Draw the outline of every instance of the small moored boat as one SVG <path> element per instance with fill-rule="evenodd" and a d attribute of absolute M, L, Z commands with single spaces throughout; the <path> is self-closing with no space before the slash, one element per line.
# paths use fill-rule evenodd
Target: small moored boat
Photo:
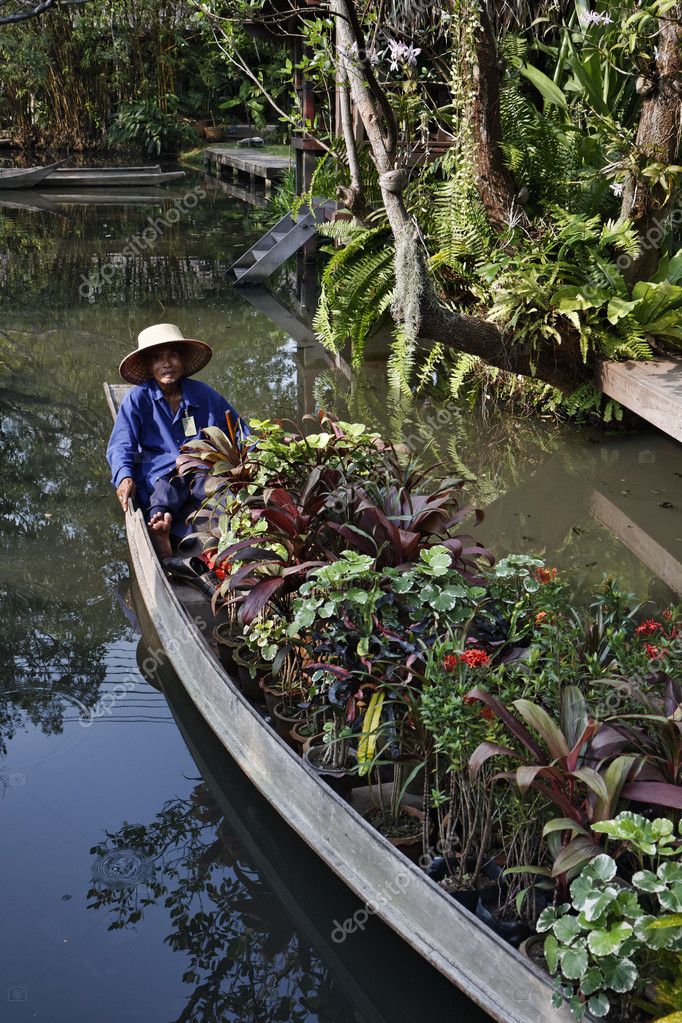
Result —
<path fill-rule="evenodd" d="M 131 499 L 125 521 L 131 563 L 145 615 L 149 619 L 185 692 L 224 748 L 275 810 L 337 876 L 411 947 L 499 1023 L 571 1023 L 573 1018 L 566 1005 L 552 1006 L 553 980 L 437 885 L 308 768 L 304 762 L 268 724 L 228 676 L 198 625 L 211 623 L 210 602 L 184 585 L 173 585 L 155 554 L 142 513 Z M 105 384 L 105 395 L 113 417 L 129 386 Z"/>
<path fill-rule="evenodd" d="M 56 169 L 45 178 L 43 183 L 45 187 L 65 190 L 77 188 L 126 188 L 130 187 L 166 185 L 180 181 L 185 177 L 185 171 L 162 171 L 159 165 L 148 167 L 110 167 L 66 168 Z"/>
<path fill-rule="evenodd" d="M 43 182 L 47 179 L 68 160 L 65 159 L 44 167 L 22 168 L 0 168 L 0 189 L 9 189 L 14 190 L 32 188 Z"/>

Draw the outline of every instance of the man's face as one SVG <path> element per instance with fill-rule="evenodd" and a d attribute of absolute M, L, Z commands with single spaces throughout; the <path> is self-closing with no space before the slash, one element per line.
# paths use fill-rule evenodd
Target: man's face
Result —
<path fill-rule="evenodd" d="M 178 382 L 183 375 L 184 369 L 182 358 L 177 348 L 169 345 L 159 349 L 151 355 L 149 364 L 154 380 L 160 385 L 168 386 Z"/>

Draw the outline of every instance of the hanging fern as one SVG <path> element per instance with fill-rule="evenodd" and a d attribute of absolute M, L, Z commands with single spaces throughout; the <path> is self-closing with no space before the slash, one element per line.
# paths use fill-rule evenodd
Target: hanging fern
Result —
<path fill-rule="evenodd" d="M 348 222 L 336 222 L 325 226 L 320 230 L 328 237 L 345 243 L 344 247 L 333 251 L 322 275 L 320 300 L 313 324 L 316 336 L 331 351 L 338 352 L 350 341 L 352 365 L 357 369 L 361 366 L 367 338 L 390 306 L 394 290 L 394 267 L 395 255 L 388 231 L 384 226 L 369 229 L 356 227 Z"/>

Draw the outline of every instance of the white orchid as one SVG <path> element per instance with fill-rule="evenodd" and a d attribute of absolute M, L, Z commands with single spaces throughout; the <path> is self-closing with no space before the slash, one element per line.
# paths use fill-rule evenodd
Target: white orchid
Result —
<path fill-rule="evenodd" d="M 404 43 L 389 39 L 388 42 L 390 53 L 390 71 L 397 71 L 401 65 L 416 66 L 417 58 L 421 52 L 421 48 L 415 47 Z"/>

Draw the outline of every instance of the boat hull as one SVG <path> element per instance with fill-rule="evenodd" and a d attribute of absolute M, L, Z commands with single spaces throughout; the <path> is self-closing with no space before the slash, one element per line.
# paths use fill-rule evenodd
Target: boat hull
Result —
<path fill-rule="evenodd" d="M 190 699 L 222 744 L 253 784 L 302 839 L 372 911 L 498 1023 L 571 1023 L 572 1017 L 567 1007 L 554 1008 L 551 1003 L 553 985 L 549 978 L 447 894 L 306 767 L 302 759 L 270 728 L 230 679 L 211 652 L 196 623 L 186 613 L 156 557 L 141 512 L 130 507 L 125 522 L 132 566 L 141 598 L 167 657 Z M 126 388 L 105 388 L 112 412 Z"/>
<path fill-rule="evenodd" d="M 0 190 L 16 190 L 32 188 L 46 181 L 67 160 L 63 160 L 45 167 L 31 168 L 14 168 L 0 169 Z"/>
<path fill-rule="evenodd" d="M 185 171 L 162 172 L 138 170 L 124 171 L 97 169 L 92 169 L 85 171 L 67 169 L 56 173 L 52 173 L 43 180 L 43 188 L 59 188 L 65 191 L 76 188 L 122 188 L 165 185 L 175 183 L 184 179 Z"/>

